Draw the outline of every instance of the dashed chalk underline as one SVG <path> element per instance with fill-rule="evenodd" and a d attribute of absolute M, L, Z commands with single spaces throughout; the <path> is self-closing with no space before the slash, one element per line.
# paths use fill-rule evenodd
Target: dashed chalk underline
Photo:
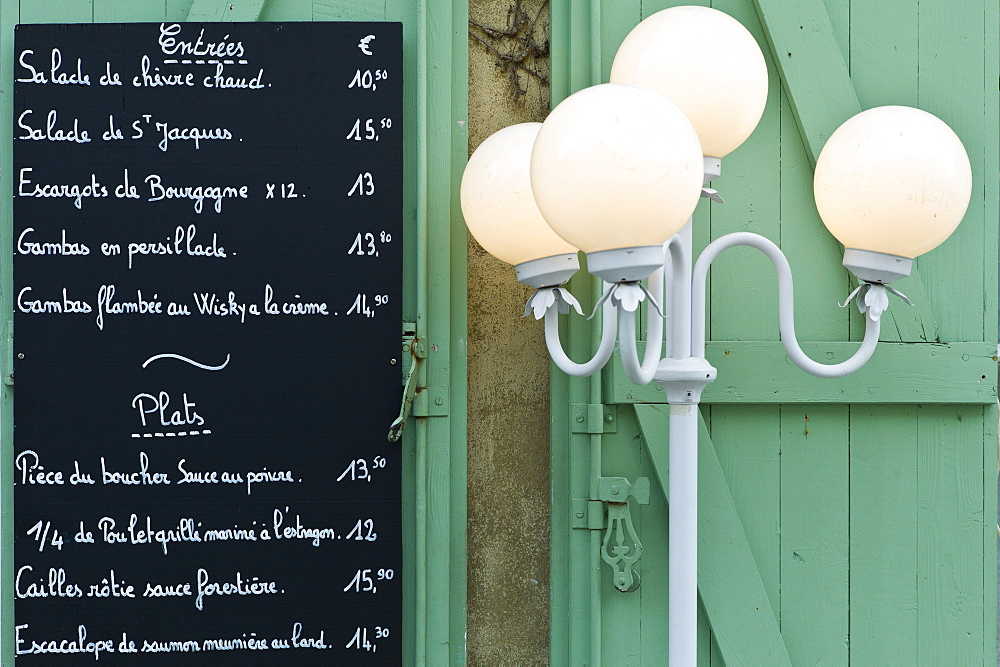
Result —
<path fill-rule="evenodd" d="M 234 64 L 245 65 L 249 64 L 249 60 L 229 60 L 207 59 L 166 59 L 162 62 L 165 64 L 182 64 L 187 65 L 194 64 L 198 65 L 209 64 L 221 64 L 230 65 Z"/>
<path fill-rule="evenodd" d="M 209 435 L 213 432 L 209 429 L 206 429 L 198 431 L 200 430 L 174 432 L 169 432 L 137 433 L 132 433 L 130 437 L 134 438 L 174 437 L 196 436 L 203 435 Z"/>

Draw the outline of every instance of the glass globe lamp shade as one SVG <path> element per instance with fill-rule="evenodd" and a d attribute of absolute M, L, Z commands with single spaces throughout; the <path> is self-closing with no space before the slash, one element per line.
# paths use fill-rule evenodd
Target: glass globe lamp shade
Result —
<path fill-rule="evenodd" d="M 852 255 L 876 260 L 879 255 L 909 260 L 936 247 L 950 236 L 965 215 L 971 196 L 972 178 L 969 158 L 960 140 L 947 124 L 931 114 L 911 107 L 887 106 L 870 109 L 854 116 L 838 128 L 826 143 L 817 161 L 814 184 L 816 206 L 825 225 Z M 903 261 L 906 276 L 909 272 L 909 261 Z"/>
<path fill-rule="evenodd" d="M 618 50 L 611 69 L 610 81 L 649 87 L 669 98 L 687 115 L 697 132 L 705 155 L 722 158 L 743 143 L 755 128 L 762 115 L 767 97 L 768 79 L 766 62 L 759 46 L 747 29 L 731 16 L 715 9 L 698 6 L 678 6 L 660 11 L 641 21 L 627 36 Z"/>
<path fill-rule="evenodd" d="M 522 123 L 499 130 L 484 141 L 471 156 L 464 171 L 460 192 L 461 206 L 469 231 L 485 250 L 499 259 L 517 267 L 519 280 L 535 287 L 558 285 L 567 281 L 579 267 L 577 248 L 559 237 L 546 223 L 535 202 L 530 182 L 529 169 L 531 150 L 542 123 Z"/>
<path fill-rule="evenodd" d="M 650 89 L 622 84 L 603 84 L 584 89 L 567 98 L 552 111 L 540 129 L 531 154 L 531 183 L 541 214 L 557 234 L 588 254 L 588 270 L 611 282 L 643 279 L 663 260 L 663 244 L 684 226 L 699 200 L 702 182 L 703 159 L 697 135 L 684 114 L 668 99 Z M 607 268 L 614 269 L 636 264 L 636 272 L 604 274 L 595 269 L 595 253 L 614 250 L 615 259 Z"/>

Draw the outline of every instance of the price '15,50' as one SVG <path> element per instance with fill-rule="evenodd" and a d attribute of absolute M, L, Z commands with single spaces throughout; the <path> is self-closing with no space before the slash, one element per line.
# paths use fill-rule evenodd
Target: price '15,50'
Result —
<path fill-rule="evenodd" d="M 369 141 L 378 141 L 379 137 L 375 119 L 366 119 L 362 125 L 362 119 L 358 118 L 346 138 L 348 140 L 360 141 L 364 140 Z M 391 118 L 383 118 L 378 121 L 380 129 L 389 129 L 393 126 Z"/>

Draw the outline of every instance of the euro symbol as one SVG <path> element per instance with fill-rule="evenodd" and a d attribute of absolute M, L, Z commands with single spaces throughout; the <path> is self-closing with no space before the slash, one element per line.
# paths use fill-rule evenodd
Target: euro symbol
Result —
<path fill-rule="evenodd" d="M 369 43 L 375 39 L 375 35 L 369 35 L 360 40 L 358 47 L 366 56 L 374 55 L 369 48 Z"/>

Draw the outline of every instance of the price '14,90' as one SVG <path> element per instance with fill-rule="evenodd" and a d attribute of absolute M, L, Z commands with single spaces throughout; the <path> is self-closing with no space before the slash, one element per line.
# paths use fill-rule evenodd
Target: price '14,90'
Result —
<path fill-rule="evenodd" d="M 362 315 L 370 318 L 375 316 L 377 307 L 385 305 L 389 302 L 389 296 L 384 294 L 373 295 L 370 300 L 368 294 L 357 294 L 353 303 L 346 315 Z"/>

